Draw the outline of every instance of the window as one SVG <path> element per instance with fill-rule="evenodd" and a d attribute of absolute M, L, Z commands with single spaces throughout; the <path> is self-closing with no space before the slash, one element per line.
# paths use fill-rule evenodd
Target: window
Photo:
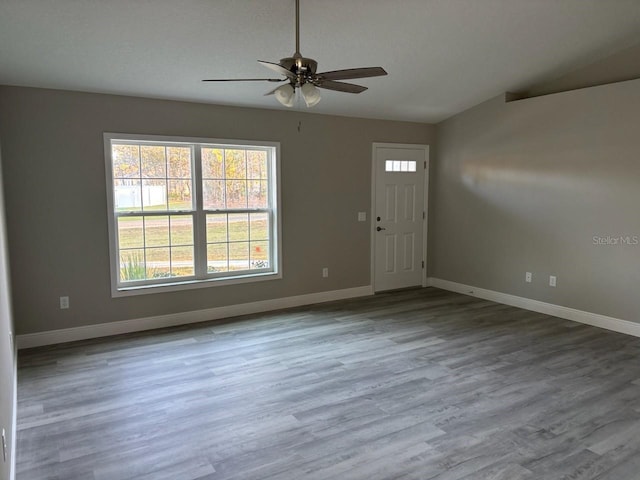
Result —
<path fill-rule="evenodd" d="M 105 151 L 107 172 L 112 288 L 114 296 L 262 280 L 281 277 L 279 240 L 278 189 L 278 160 L 279 144 L 215 140 L 105 134 Z"/>
<path fill-rule="evenodd" d="M 416 172 L 416 161 L 410 160 L 411 161 L 403 160 L 385 160 L 385 172 Z"/>

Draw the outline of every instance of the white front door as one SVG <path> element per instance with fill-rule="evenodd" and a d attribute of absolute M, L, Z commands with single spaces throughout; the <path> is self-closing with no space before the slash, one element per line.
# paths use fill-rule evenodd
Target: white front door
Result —
<path fill-rule="evenodd" d="M 425 204 L 425 189 L 428 155 L 428 147 L 419 145 L 406 145 L 374 144 L 373 155 L 374 180 L 373 243 L 373 282 L 375 292 L 423 285 L 423 272 L 426 249 L 424 239 L 426 217 Z"/>

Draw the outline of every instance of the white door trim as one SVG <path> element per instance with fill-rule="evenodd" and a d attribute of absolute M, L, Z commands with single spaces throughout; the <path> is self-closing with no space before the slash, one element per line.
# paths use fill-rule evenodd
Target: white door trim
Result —
<path fill-rule="evenodd" d="M 374 142 L 372 145 L 372 160 L 371 167 L 372 175 L 371 188 L 370 231 L 370 249 L 371 253 L 370 264 L 370 283 L 375 294 L 376 291 L 375 278 L 375 243 L 376 239 L 375 230 L 376 190 L 376 149 L 381 148 L 414 149 L 421 149 L 425 151 L 425 157 L 426 165 L 424 177 L 424 206 L 425 218 L 423 222 L 423 258 L 425 266 L 422 273 L 422 286 L 426 287 L 428 283 L 427 271 L 428 267 L 427 260 L 428 230 L 429 166 L 430 164 L 429 151 L 429 145 L 425 144 L 408 144 L 394 143 Z"/>

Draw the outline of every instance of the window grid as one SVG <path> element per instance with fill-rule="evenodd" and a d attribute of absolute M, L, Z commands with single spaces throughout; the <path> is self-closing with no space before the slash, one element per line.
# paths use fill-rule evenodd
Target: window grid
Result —
<path fill-rule="evenodd" d="M 194 276 L 179 272 L 177 260 L 180 252 L 172 239 L 176 231 L 172 226 L 172 216 L 176 216 L 181 211 L 193 212 L 193 167 L 194 145 L 171 145 L 143 142 L 111 142 L 112 160 L 115 165 L 120 155 L 122 163 L 128 161 L 131 165 L 119 165 L 123 172 L 113 171 L 114 187 L 117 191 L 118 180 L 128 179 L 139 186 L 139 200 L 119 211 L 115 210 L 119 243 L 122 224 L 119 219 L 127 217 L 139 217 L 141 221 L 141 243 L 134 248 L 121 249 L 118 243 L 119 284 L 135 282 L 154 283 L 159 276 L 162 283 L 165 277 L 177 278 Z M 148 236 L 153 228 L 162 229 L 163 225 L 153 226 L 150 219 L 155 217 L 166 221 L 166 240 L 156 243 L 151 241 Z M 188 194 L 185 205 L 177 206 L 172 197 L 171 184 L 178 186 L 180 182 L 186 182 Z M 150 193 L 152 186 L 158 186 L 159 182 L 163 187 L 162 202 L 153 204 Z M 189 229 L 191 233 L 190 243 L 182 244 L 185 248 L 192 246 L 192 260 L 194 243 L 193 234 L 193 216 L 190 212 L 191 222 Z M 157 148 L 161 153 L 161 161 L 157 162 L 158 158 L 153 159 L 149 152 Z M 152 172 L 154 161 L 162 166 L 160 172 Z M 184 267 L 187 272 L 195 270 L 193 265 Z M 157 271 L 153 261 L 161 264 Z M 124 150 L 116 153 L 115 148 L 121 148 Z M 185 200 L 179 196 L 175 199 L 179 201 Z M 181 172 L 181 165 L 186 169 Z M 172 158 L 176 165 L 172 164 Z"/>
<path fill-rule="evenodd" d="M 172 278 L 180 278 L 194 275 L 185 275 L 173 274 L 176 269 L 180 268 L 179 264 L 174 261 L 179 249 L 185 249 L 190 248 L 192 251 L 192 258 L 195 252 L 194 235 L 194 226 L 193 213 L 189 212 L 168 212 L 163 211 L 150 213 L 141 216 L 141 212 L 121 213 L 116 214 L 118 219 L 118 225 L 120 225 L 120 219 L 131 218 L 141 218 L 141 237 L 139 245 L 129 246 L 120 248 L 120 261 L 122 264 L 123 258 L 122 253 L 141 251 L 143 258 L 143 264 L 145 267 L 145 271 L 149 270 L 149 264 L 153 261 L 149 259 L 149 254 L 153 254 L 163 249 L 168 249 L 168 267 Z M 166 243 L 152 243 L 148 238 L 148 233 L 151 228 L 158 228 L 148 223 L 153 218 L 166 219 L 167 229 Z M 182 223 L 177 219 L 181 217 L 188 218 L 189 220 L 187 229 L 191 232 L 191 243 L 180 241 L 173 239 L 177 236 L 176 229 L 171 228 Z M 151 280 L 153 277 L 146 276 L 145 280 Z"/>
<path fill-rule="evenodd" d="M 406 161 L 408 160 L 385 160 L 385 172 L 416 172 L 416 161 L 412 160 Z"/>
<path fill-rule="evenodd" d="M 149 285 L 184 281 L 267 273 L 277 274 L 274 213 L 275 166 L 274 147 L 260 147 L 240 145 L 227 146 L 203 143 L 165 144 L 141 141 L 121 141 L 112 139 L 110 157 L 112 172 L 112 188 L 116 189 L 119 180 L 139 181 L 139 206 L 133 205 L 117 208 L 117 201 L 112 204 L 115 222 L 115 233 L 118 273 L 122 273 L 124 252 L 141 252 L 145 277 L 129 281 L 118 275 L 117 285 L 124 288 L 134 285 Z M 140 245 L 121 246 L 121 219 L 138 216 L 142 221 Z M 224 188 L 220 190 L 223 208 L 205 209 L 202 191 L 208 178 L 224 182 Z M 149 168 L 144 162 L 143 147 L 163 147 L 163 175 L 145 171 Z M 113 147 L 126 145 L 133 147 L 130 157 L 125 159 L 134 165 L 128 176 L 115 171 L 116 156 Z M 161 210 L 145 198 L 144 180 L 153 185 L 155 181 L 164 183 L 165 198 Z M 209 245 L 224 245 L 226 267 L 220 272 L 209 272 Z M 166 241 L 155 244 L 149 240 L 150 218 L 162 217 L 167 219 Z M 190 208 L 175 209 L 176 203 L 172 201 L 171 180 L 188 182 L 186 190 Z M 205 174 L 202 153 L 205 149 L 221 151 L 220 175 Z M 208 223 L 208 215 L 225 215 L 226 238 L 218 238 L 212 242 L 208 235 L 211 227 Z M 189 166 L 187 173 L 175 171 L 171 164 L 171 148 L 180 149 L 188 148 Z M 176 230 L 181 223 L 176 219 L 181 216 L 191 218 L 189 226 L 190 244 L 183 240 L 176 243 Z M 150 278 L 154 263 L 164 262 L 162 255 L 166 256 L 167 278 Z M 244 188 L 233 202 L 229 198 L 235 186 L 227 181 L 241 182 Z M 192 275 L 180 274 L 184 254 L 192 264 L 186 267 Z M 251 181 L 261 181 L 256 187 L 260 198 L 254 200 L 255 190 L 249 189 Z M 256 168 L 249 165 L 250 152 L 256 152 Z M 241 166 L 232 171 L 228 163 L 235 160 L 229 155 L 236 155 L 235 162 Z M 249 208 L 250 204 L 262 206 Z"/>
<path fill-rule="evenodd" d="M 219 215 L 224 211 L 226 229 L 224 241 L 207 239 L 207 245 L 215 247 L 225 244 L 226 256 L 226 265 L 221 268 L 226 272 L 234 270 L 233 262 L 238 261 L 236 257 L 237 252 L 243 245 L 248 253 L 247 258 L 242 260 L 250 271 L 268 268 L 268 262 L 266 266 L 252 261 L 253 253 L 251 247 L 256 239 L 269 243 L 269 238 L 256 238 L 251 234 L 254 227 L 254 214 L 259 213 L 269 214 L 269 208 L 250 207 L 251 199 L 250 181 L 262 181 L 266 179 L 261 168 L 257 177 L 252 174 L 249 164 L 250 153 L 256 150 L 248 149 L 239 149 L 235 147 L 220 149 L 221 164 L 219 169 L 220 175 L 211 174 L 206 176 L 203 172 L 203 180 L 212 180 L 224 183 L 223 196 L 220 200 L 225 205 L 225 209 L 206 209 L 207 215 Z M 229 181 L 242 182 L 244 190 L 244 199 L 242 208 L 236 207 L 229 207 Z M 230 220 L 232 218 L 242 223 L 246 223 L 246 231 L 239 238 L 232 234 L 232 226 Z M 229 162 L 241 163 L 243 175 L 229 175 L 231 168 Z M 234 152 L 242 158 L 233 160 Z"/>
<path fill-rule="evenodd" d="M 225 241 L 217 240 L 212 241 L 207 238 L 207 245 L 227 245 L 227 270 L 230 270 L 231 248 L 232 245 L 246 244 L 249 249 L 251 248 L 251 244 L 260 242 L 269 243 L 268 231 L 269 232 L 271 223 L 269 219 L 269 213 L 266 209 L 262 210 L 238 211 L 228 211 L 224 213 L 217 211 L 207 211 L 207 216 L 214 216 L 225 215 Z M 231 233 L 231 226 L 230 217 L 235 216 L 238 220 L 240 215 L 244 217 L 239 221 L 246 224 L 246 237 L 235 238 Z M 267 236 L 261 236 L 253 231 L 257 231 L 257 222 L 264 222 L 265 226 L 264 230 L 267 232 Z M 251 266 L 251 250 L 250 249 L 249 265 L 249 270 L 256 270 L 260 268 L 269 268 L 267 267 L 259 267 L 255 265 Z M 263 214 L 262 219 L 257 215 Z"/>

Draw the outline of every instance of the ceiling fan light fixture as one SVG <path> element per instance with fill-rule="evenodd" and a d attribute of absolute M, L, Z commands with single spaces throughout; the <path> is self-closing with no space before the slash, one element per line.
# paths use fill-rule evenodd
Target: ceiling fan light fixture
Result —
<path fill-rule="evenodd" d="M 321 96 L 318 88 L 314 85 L 310 83 L 306 83 L 302 85 L 301 90 L 302 95 L 306 104 L 309 108 L 314 106 L 318 104 L 321 99 Z"/>
<path fill-rule="evenodd" d="M 287 107 L 293 107 L 294 101 L 295 90 L 292 85 L 287 83 L 287 84 L 281 86 L 277 88 L 274 92 L 276 99 L 283 105 Z"/>

